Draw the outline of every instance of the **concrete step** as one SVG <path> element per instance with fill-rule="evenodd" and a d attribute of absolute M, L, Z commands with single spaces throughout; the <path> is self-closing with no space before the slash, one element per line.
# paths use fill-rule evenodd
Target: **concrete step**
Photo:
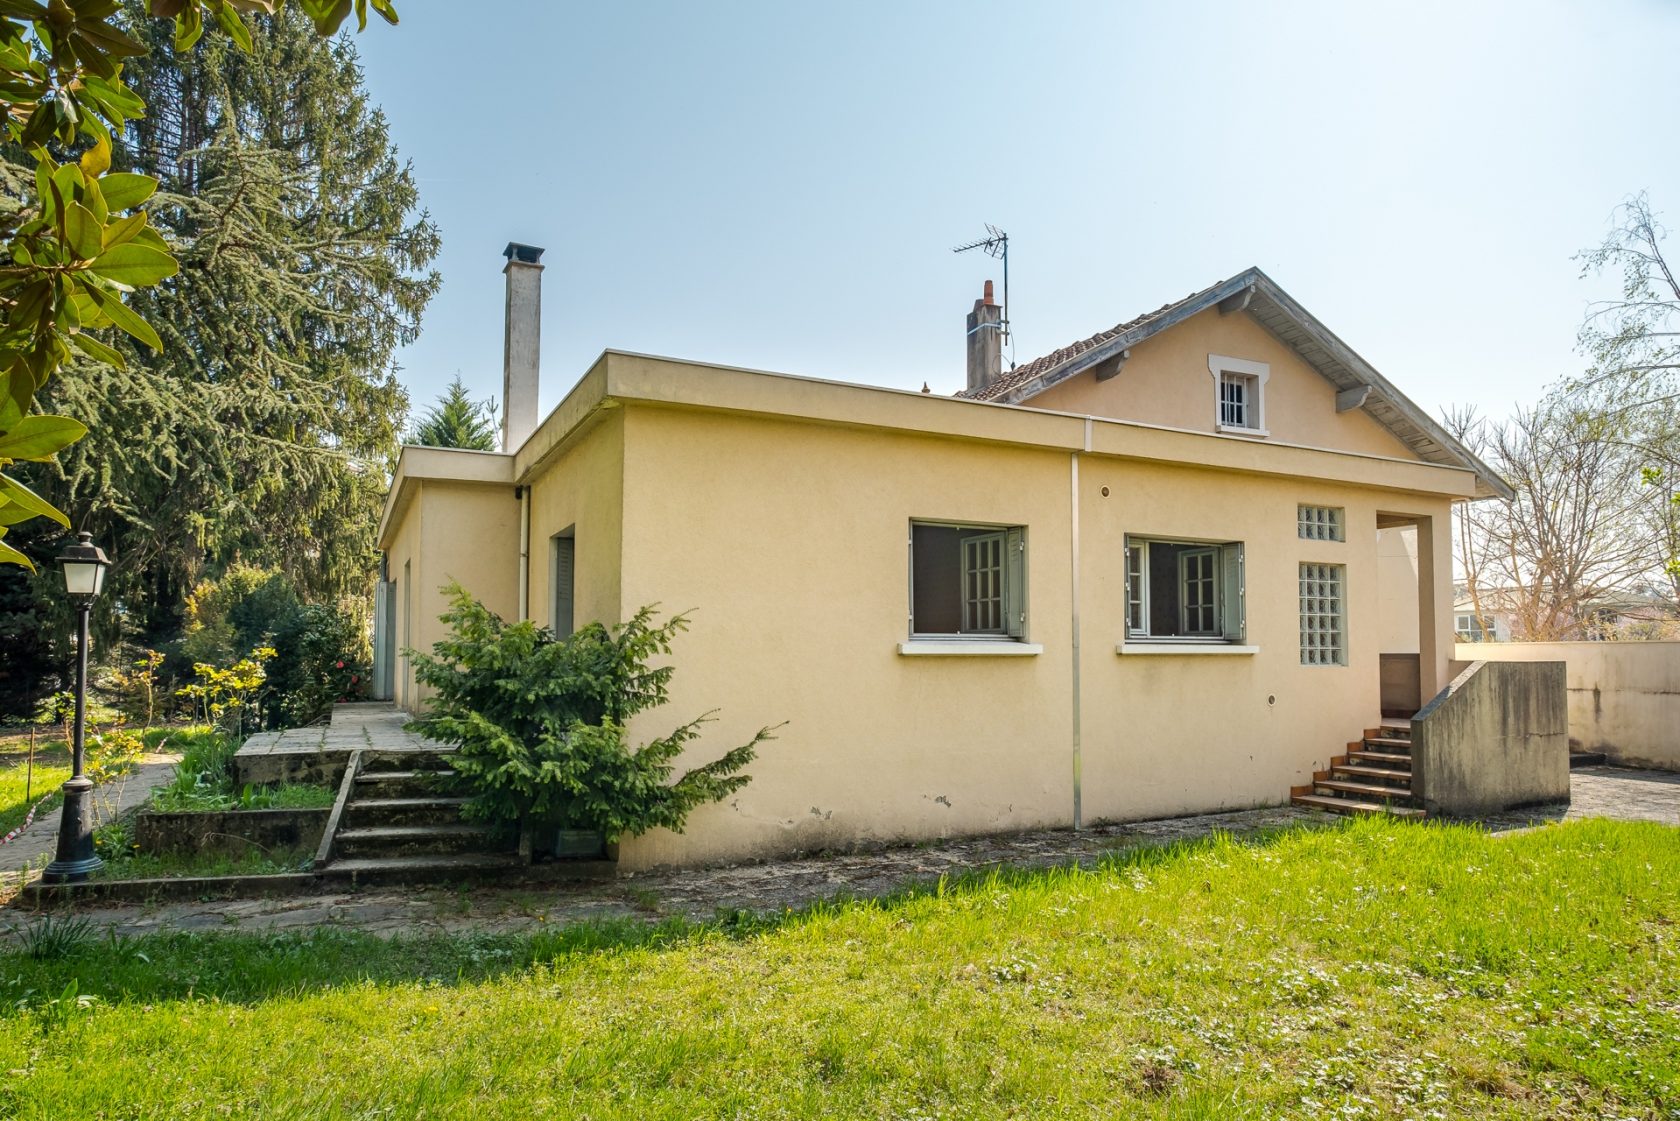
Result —
<path fill-rule="evenodd" d="M 362 758 L 362 773 L 447 770 L 451 767 L 450 758 L 453 752 L 437 751 L 402 751 L 364 750 Z"/>
<path fill-rule="evenodd" d="M 1315 792 L 1340 793 L 1381 799 L 1410 798 L 1411 794 L 1410 790 L 1378 784 L 1365 783 L 1336 779 L 1327 779 L 1313 783 Z"/>
<path fill-rule="evenodd" d="M 358 797 L 351 800 L 345 807 L 343 828 L 350 829 L 374 828 L 388 826 L 439 826 L 463 824 L 460 811 L 468 799 L 455 797 L 407 797 L 385 798 Z"/>
<path fill-rule="evenodd" d="M 1355 764 L 1332 766 L 1330 776 L 1338 778 L 1345 777 L 1357 779 L 1379 779 L 1409 786 L 1412 776 L 1410 769 L 1403 770 L 1389 767 L 1380 767 Z"/>
<path fill-rule="evenodd" d="M 1411 766 L 1411 757 L 1407 754 L 1384 752 L 1354 750 L 1348 752 L 1347 761 L 1357 765 L 1368 765 L 1409 771 Z"/>
<path fill-rule="evenodd" d="M 1333 796 L 1309 794 L 1294 794 L 1291 801 L 1295 804 L 1313 807 L 1340 814 L 1362 814 L 1385 813 L 1392 816 L 1410 819 L 1421 819 L 1427 816 L 1425 811 L 1417 808 L 1393 806 L 1383 803 L 1358 800 Z"/>
<path fill-rule="evenodd" d="M 457 774 L 451 770 L 392 770 L 369 773 L 363 772 L 357 776 L 353 799 L 430 798 L 447 797 Z"/>
<path fill-rule="evenodd" d="M 514 842 L 501 840 L 491 829 L 474 825 L 457 824 L 452 825 L 383 826 L 371 828 L 341 829 L 334 840 L 333 853 L 343 858 L 412 856 L 467 853 L 488 854 L 512 850 Z"/>
<path fill-rule="evenodd" d="M 1367 747 L 1398 752 L 1409 752 L 1412 746 L 1410 738 L 1402 738 L 1378 736 L 1376 737 L 1367 737 L 1362 741 Z"/>
<path fill-rule="evenodd" d="M 335 859 L 320 873 L 324 877 L 341 879 L 360 884 L 472 883 L 518 876 L 529 871 L 529 866 L 522 862 L 515 852 L 500 853 L 459 853 Z"/>

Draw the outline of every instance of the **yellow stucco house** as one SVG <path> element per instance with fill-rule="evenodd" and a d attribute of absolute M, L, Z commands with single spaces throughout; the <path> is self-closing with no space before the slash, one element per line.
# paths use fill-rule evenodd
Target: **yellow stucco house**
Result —
<path fill-rule="evenodd" d="M 585 620 L 619 621 L 646 603 L 694 613 L 676 648 L 671 707 L 645 716 L 650 731 L 714 708 L 720 717 L 693 751 L 702 760 L 768 723 L 787 722 L 737 796 L 695 812 L 683 836 L 659 832 L 623 842 L 623 867 L 733 860 L 829 847 L 1182 814 L 1284 802 L 1381 717 L 1382 654 L 1412 656 L 1419 701 L 1437 696 L 1455 676 L 1450 518 L 1453 503 L 1507 492 L 1503 482 L 1257 268 L 1007 372 L 998 363 L 1001 310 L 987 293 L 969 316 L 969 387 L 953 398 L 607 350 L 544 420 L 535 415 L 541 249 L 509 245 L 503 452 L 403 448 L 379 530 L 387 580 L 379 614 L 383 685 L 401 707 L 424 705 L 403 648 L 427 648 L 441 636 L 442 586 L 457 579 L 499 613 L 568 630 Z M 1414 649 L 1381 649 L 1378 604 L 1379 532 L 1405 526 L 1417 536 Z"/>

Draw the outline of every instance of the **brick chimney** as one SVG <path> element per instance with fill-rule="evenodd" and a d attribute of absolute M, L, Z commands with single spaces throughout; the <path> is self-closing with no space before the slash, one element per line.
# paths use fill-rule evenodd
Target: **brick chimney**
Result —
<path fill-rule="evenodd" d="M 967 389 L 974 392 L 997 378 L 1001 371 L 1002 307 L 994 302 L 993 281 L 987 280 L 984 286 L 983 297 L 975 302 L 973 310 L 967 317 Z"/>
<path fill-rule="evenodd" d="M 504 386 L 502 398 L 502 451 L 511 453 L 516 451 L 535 430 L 538 422 L 538 393 L 540 354 L 542 248 L 510 242 L 504 250 L 506 286 L 504 352 Z"/>

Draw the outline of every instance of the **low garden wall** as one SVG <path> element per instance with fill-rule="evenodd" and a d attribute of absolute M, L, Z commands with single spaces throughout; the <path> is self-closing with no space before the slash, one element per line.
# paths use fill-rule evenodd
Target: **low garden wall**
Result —
<path fill-rule="evenodd" d="M 1570 785 L 1564 665 L 1560 662 L 1477 662 L 1472 663 L 1413 718 L 1411 726 L 1412 790 L 1431 814 L 1470 816 L 1528 805 L 1570 800 Z"/>
<path fill-rule="evenodd" d="M 312 850 L 318 847 L 332 809 L 328 807 L 304 809 L 270 809 L 200 812 L 140 812 L 135 819 L 135 843 L 146 853 L 202 853 L 242 855 L 257 847 L 265 850 L 288 849 Z"/>
<path fill-rule="evenodd" d="M 1500 662 L 1560 661 L 1566 665 L 1569 743 L 1575 750 L 1601 752 L 1616 764 L 1680 771 L 1680 642 L 1617 642 L 1493 643 L 1458 644 L 1457 657 Z"/>

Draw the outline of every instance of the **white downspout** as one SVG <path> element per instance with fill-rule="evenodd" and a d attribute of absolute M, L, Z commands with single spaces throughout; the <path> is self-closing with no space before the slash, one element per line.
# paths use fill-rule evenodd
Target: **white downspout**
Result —
<path fill-rule="evenodd" d="M 530 521 L 530 487 L 519 487 L 520 515 L 519 573 L 518 592 L 518 620 L 523 621 L 529 617 L 529 572 L 530 568 L 529 547 Z"/>

